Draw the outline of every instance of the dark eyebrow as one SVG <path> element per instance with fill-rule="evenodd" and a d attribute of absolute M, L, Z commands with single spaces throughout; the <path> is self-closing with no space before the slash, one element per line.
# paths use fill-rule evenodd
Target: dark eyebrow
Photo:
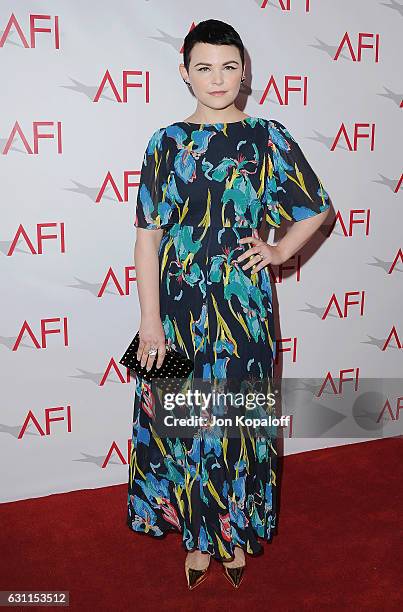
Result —
<path fill-rule="evenodd" d="M 196 64 L 195 63 L 195 67 L 200 65 L 213 66 L 211 65 L 213 64 L 204 62 L 200 62 Z M 221 65 L 226 65 L 232 63 L 240 64 L 239 63 L 239 62 L 235 60 L 231 60 L 226 62 L 225 62 Z"/>

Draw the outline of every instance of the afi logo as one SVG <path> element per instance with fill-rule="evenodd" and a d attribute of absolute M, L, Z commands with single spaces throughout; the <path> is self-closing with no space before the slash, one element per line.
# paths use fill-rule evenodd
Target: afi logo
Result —
<path fill-rule="evenodd" d="M 387 349 L 394 339 L 396 346 L 400 351 L 403 348 L 402 341 L 401 341 L 395 326 L 393 325 L 389 334 L 385 341 L 385 342 L 381 350 L 384 351 Z"/>
<path fill-rule="evenodd" d="M 120 284 L 118 279 L 112 268 L 109 268 L 105 277 L 103 281 L 99 292 L 97 297 L 102 297 L 110 280 L 113 285 L 118 291 L 121 296 L 125 295 L 129 295 L 130 283 L 136 281 L 136 277 L 131 277 L 130 272 L 135 270 L 135 266 L 126 266 L 124 269 L 124 289 Z"/>
<path fill-rule="evenodd" d="M 110 171 L 108 171 L 104 179 L 100 190 L 96 198 L 95 202 L 99 203 L 105 191 L 110 184 L 119 202 L 123 202 L 127 203 L 129 194 L 129 187 L 138 187 L 140 183 L 138 182 L 130 182 L 129 179 L 130 177 L 139 176 L 141 172 L 139 171 L 124 171 L 123 178 L 123 197 Z"/>
<path fill-rule="evenodd" d="M 128 439 L 127 448 L 127 458 L 124 457 L 123 453 L 115 441 L 113 441 L 108 451 L 104 461 L 101 466 L 102 468 L 106 468 L 112 455 L 112 454 L 116 453 L 122 465 L 126 465 L 130 463 L 131 443 L 131 439 Z M 115 462 L 112 464 L 115 465 Z"/>
<path fill-rule="evenodd" d="M 126 384 L 131 382 L 131 376 L 130 369 L 126 367 L 126 380 L 121 372 L 119 363 L 113 358 L 111 358 L 102 376 L 99 386 L 103 386 L 107 380 L 111 372 L 115 373 L 117 377 L 122 384 Z"/>
<path fill-rule="evenodd" d="M 395 415 L 393 412 L 393 409 L 389 400 L 387 399 L 378 417 L 376 422 L 378 423 L 382 420 L 388 420 L 388 417 L 384 418 L 385 413 L 387 413 L 392 421 L 397 421 L 400 417 L 400 410 L 403 410 L 403 397 L 399 397 L 395 399 L 396 409 Z"/>
<path fill-rule="evenodd" d="M 399 263 L 403 263 L 403 252 L 401 248 L 399 248 L 394 259 L 390 268 L 388 271 L 388 274 L 392 274 L 396 265 Z"/>
<path fill-rule="evenodd" d="M 403 172 L 397 182 L 396 186 L 394 190 L 394 193 L 397 193 L 400 189 L 403 183 Z"/>
<path fill-rule="evenodd" d="M 20 432 L 19 431 L 18 439 L 22 439 L 29 424 L 32 423 L 41 436 L 49 436 L 51 433 L 51 423 L 59 421 L 65 421 L 67 427 L 64 427 L 64 431 L 71 433 L 72 429 L 71 416 L 71 405 L 65 406 L 67 407 L 59 406 L 44 409 L 44 417 L 45 429 L 40 425 L 39 421 L 31 410 L 28 412 Z M 63 414 L 57 417 L 52 417 L 50 414 L 54 412 Z"/>
<path fill-rule="evenodd" d="M 341 395 L 343 391 L 343 385 L 347 382 L 354 382 L 354 390 L 357 391 L 359 382 L 359 368 L 351 368 L 347 369 L 343 369 L 339 371 L 339 376 L 337 377 L 339 381 L 338 386 L 335 382 L 335 380 L 330 372 L 327 373 L 322 385 L 316 397 L 321 397 L 323 390 L 327 388 L 329 382 L 330 389 L 327 389 L 327 392 L 331 393 L 332 392 L 336 395 Z M 347 377 L 346 374 L 352 374 L 354 377 Z"/>
<path fill-rule="evenodd" d="M 62 318 L 58 317 L 57 318 L 43 319 L 40 320 L 40 343 L 37 339 L 28 322 L 25 320 L 20 330 L 15 344 L 12 349 L 13 351 L 17 350 L 25 332 L 30 336 L 34 344 L 37 349 L 47 349 L 47 335 L 52 334 L 61 334 L 64 342 L 64 346 L 68 346 L 68 340 L 67 317 Z M 62 331 L 60 327 L 56 329 L 47 329 L 47 323 L 60 323 L 64 326 Z"/>
<path fill-rule="evenodd" d="M 342 123 L 333 143 L 331 147 L 331 152 L 335 149 L 339 141 L 340 140 L 344 140 L 347 147 L 350 151 L 358 151 L 358 141 L 361 139 L 370 139 L 370 150 L 373 151 L 375 146 L 375 123 L 370 124 L 368 123 L 354 123 L 352 130 L 352 134 L 349 135 L 348 131 L 344 123 Z M 361 129 L 365 131 L 360 132 Z"/>
<path fill-rule="evenodd" d="M 277 83 L 274 76 L 272 74 L 264 91 L 261 99 L 259 103 L 262 105 L 272 88 L 280 105 L 289 105 L 290 92 L 298 92 L 302 93 L 303 106 L 307 106 L 308 84 L 308 77 L 300 75 L 284 75 L 284 84 L 280 87 Z M 296 81 L 296 86 L 292 86 L 292 82 Z M 281 94 L 280 88 L 283 92 L 283 97 Z"/>
<path fill-rule="evenodd" d="M 349 211 L 347 220 L 344 220 L 342 214 L 338 211 L 335 218 L 333 227 L 338 221 L 340 225 L 344 236 L 348 237 L 352 237 L 356 226 L 364 226 L 364 235 L 367 236 L 369 235 L 370 225 L 370 209 L 353 209 Z M 357 235 L 358 231 L 354 233 Z"/>
<path fill-rule="evenodd" d="M 356 53 L 355 53 L 353 44 L 347 31 L 342 39 L 333 59 L 337 61 L 343 49 L 346 49 L 354 62 L 362 62 L 362 49 L 374 49 L 375 64 L 379 61 L 379 43 L 380 39 L 379 34 L 367 33 L 358 33 L 357 48 Z M 364 42 L 365 39 L 370 39 L 371 42 L 366 44 Z"/>
<path fill-rule="evenodd" d="M 65 227 L 64 222 L 59 223 L 53 222 L 55 223 L 40 223 L 36 225 L 36 234 L 35 239 L 31 240 L 23 225 L 21 223 L 12 241 L 9 251 L 7 252 L 7 256 L 12 256 L 19 241 L 22 237 L 26 244 L 33 255 L 43 254 L 43 242 L 46 240 L 57 240 L 60 246 L 60 252 L 65 254 Z M 59 233 L 46 234 L 42 233 L 44 228 L 52 228 L 60 228 Z"/>
<path fill-rule="evenodd" d="M 301 281 L 301 275 L 302 259 L 300 254 L 294 254 L 285 263 L 278 265 L 278 271 L 277 278 L 269 266 L 270 273 L 275 283 L 281 284 L 285 277 L 285 272 L 295 272 L 296 283 Z"/>
<path fill-rule="evenodd" d="M 291 0 L 277 0 L 277 3 L 279 7 L 282 11 L 291 11 Z M 298 0 L 298 5 L 302 3 L 305 7 L 305 12 L 309 12 L 310 10 L 310 0 Z M 260 8 L 263 9 L 271 5 L 268 5 L 269 0 L 262 0 L 262 3 Z M 272 0 L 274 6 L 275 0 Z M 294 0 L 294 6 L 297 2 Z"/>
<path fill-rule="evenodd" d="M 105 85 L 109 84 L 117 101 L 120 103 L 127 103 L 127 93 L 129 88 L 141 88 L 145 87 L 145 100 L 148 104 L 150 100 L 149 93 L 149 71 L 145 71 L 145 84 L 141 83 L 129 82 L 129 77 L 132 75 L 139 76 L 143 75 L 143 71 L 131 71 L 125 70 L 122 74 L 122 95 L 120 95 L 117 87 L 108 69 L 103 77 L 93 101 L 98 102 L 105 86 Z"/>
<path fill-rule="evenodd" d="M 297 361 L 297 337 L 291 338 L 292 337 L 286 338 L 282 337 L 277 340 L 276 346 L 275 363 L 277 364 L 279 361 L 280 353 L 290 353 L 291 358 L 291 362 L 294 363 Z"/>
<path fill-rule="evenodd" d="M 62 126 L 61 122 L 54 123 L 53 121 L 34 121 L 32 124 L 32 135 L 33 149 L 29 144 L 28 140 L 18 122 L 16 121 L 8 138 L 2 153 L 6 155 L 11 147 L 15 138 L 18 135 L 25 149 L 28 154 L 38 154 L 39 150 L 39 139 L 52 139 L 56 138 L 57 146 L 57 153 L 62 154 Z M 40 133 L 40 126 L 48 126 L 53 128 L 55 125 L 54 132 Z"/>
<path fill-rule="evenodd" d="M 56 49 L 60 48 L 59 16 L 52 17 L 51 15 L 37 14 L 31 14 L 29 17 L 29 33 L 28 37 L 25 36 L 23 30 L 13 12 L 0 39 L 0 48 L 3 47 L 12 28 L 16 31 L 22 43 L 25 48 L 36 48 L 36 34 L 39 33 L 53 34 L 54 45 Z M 49 27 L 42 27 L 46 24 Z M 29 44 L 27 38 L 29 38 L 30 42 Z"/>
<path fill-rule="evenodd" d="M 338 300 L 335 294 L 332 294 L 331 298 L 328 304 L 322 317 L 322 320 L 325 320 L 331 308 L 334 306 L 339 317 L 340 318 L 348 318 L 348 311 L 352 309 L 350 307 L 360 305 L 359 316 L 364 316 L 364 307 L 365 291 L 351 291 L 345 293 L 340 305 Z"/>

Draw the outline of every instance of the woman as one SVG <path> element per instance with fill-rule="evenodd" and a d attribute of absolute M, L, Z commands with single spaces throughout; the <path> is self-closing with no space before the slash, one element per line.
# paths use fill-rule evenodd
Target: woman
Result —
<path fill-rule="evenodd" d="M 181 75 L 198 100 L 194 115 L 153 132 L 145 151 L 137 200 L 135 260 L 141 315 L 138 357 L 147 369 L 162 365 L 168 344 L 194 361 L 193 378 L 214 383 L 225 380 L 272 380 L 275 349 L 271 285 L 268 264 L 282 264 L 305 244 L 327 217 L 328 195 L 294 139 L 281 122 L 245 115 L 233 104 L 245 79 L 244 48 L 238 33 L 228 24 L 210 19 L 197 25 L 184 39 L 184 63 L 179 66 Z M 172 530 L 180 531 L 186 552 L 185 569 L 189 588 L 194 588 L 206 578 L 211 555 L 222 562 L 224 573 L 234 587 L 239 587 L 245 565 L 245 552 L 255 555 L 263 549 L 259 539 L 269 541 L 276 524 L 276 436 L 255 434 L 241 424 L 236 435 L 229 436 L 224 426 L 211 437 L 211 428 L 201 428 L 192 436 L 159 437 L 153 424 L 153 402 L 149 383 L 136 377 L 132 445 L 129 474 L 128 527 L 158 537 Z M 283 219 L 296 221 L 278 245 L 269 245 L 258 237 L 263 220 L 277 228 Z"/>

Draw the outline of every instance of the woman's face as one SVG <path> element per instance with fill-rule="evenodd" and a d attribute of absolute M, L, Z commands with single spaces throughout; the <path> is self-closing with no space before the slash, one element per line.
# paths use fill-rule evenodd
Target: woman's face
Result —
<path fill-rule="evenodd" d="M 185 80 L 190 82 L 195 95 L 202 104 L 212 109 L 223 109 L 232 104 L 238 95 L 241 83 L 241 79 L 244 73 L 238 48 L 232 45 L 215 45 L 207 43 L 196 43 L 191 52 L 189 72 L 181 64 L 181 73 Z M 215 94 L 213 92 L 224 92 Z"/>

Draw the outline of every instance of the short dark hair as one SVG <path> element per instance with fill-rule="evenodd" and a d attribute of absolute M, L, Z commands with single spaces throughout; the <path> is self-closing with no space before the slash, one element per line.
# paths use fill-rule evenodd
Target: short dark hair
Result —
<path fill-rule="evenodd" d="M 239 35 L 233 27 L 225 22 L 213 19 L 209 19 L 198 23 L 186 36 L 184 40 L 184 47 L 183 52 L 184 64 L 187 71 L 189 70 L 190 60 L 190 53 L 194 45 L 199 42 L 220 45 L 233 45 L 237 47 L 239 51 L 243 69 L 244 65 L 244 46 Z"/>

